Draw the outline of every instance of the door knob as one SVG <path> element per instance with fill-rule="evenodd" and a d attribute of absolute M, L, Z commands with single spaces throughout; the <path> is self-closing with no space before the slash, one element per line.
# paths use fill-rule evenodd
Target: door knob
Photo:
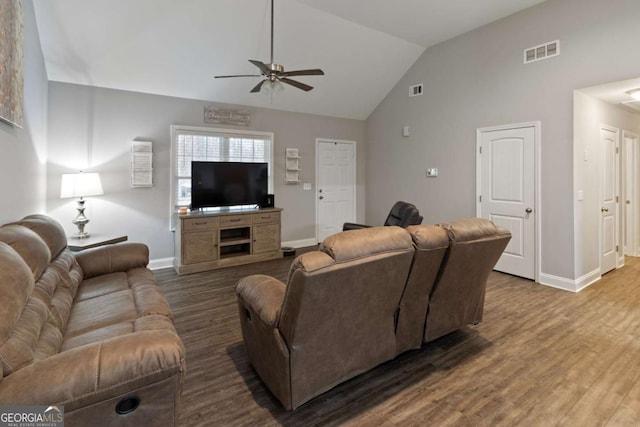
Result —
<path fill-rule="evenodd" d="M 532 213 L 532 209 L 530 208 L 526 208 L 525 211 L 527 213 Z"/>
<path fill-rule="evenodd" d="M 608 208 L 601 208 L 601 212 L 608 212 L 609 211 Z"/>
<path fill-rule="evenodd" d="M 319 196 L 319 198 L 321 201 L 324 197 L 323 196 Z"/>

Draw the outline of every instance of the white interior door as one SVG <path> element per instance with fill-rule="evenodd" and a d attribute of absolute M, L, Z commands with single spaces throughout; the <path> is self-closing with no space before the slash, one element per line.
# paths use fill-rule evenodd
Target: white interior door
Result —
<path fill-rule="evenodd" d="M 600 189 L 601 201 L 600 206 L 601 217 L 600 238 L 601 260 L 600 270 L 602 275 L 616 268 L 617 256 L 617 194 L 618 130 L 602 126 L 601 131 L 600 181 L 601 179 Z"/>
<path fill-rule="evenodd" d="M 505 127 L 495 130 L 479 129 L 478 172 L 478 216 L 486 218 L 511 231 L 512 237 L 503 254 L 496 265 L 495 270 L 535 280 L 535 265 L 536 248 L 535 231 L 536 202 L 535 181 L 536 125 L 509 128 Z"/>
<path fill-rule="evenodd" d="M 317 238 L 319 242 L 323 241 L 326 237 L 341 231 L 344 223 L 355 221 L 355 142 L 349 141 L 339 141 L 317 140 L 317 163 L 316 167 L 317 175 L 316 186 Z"/>

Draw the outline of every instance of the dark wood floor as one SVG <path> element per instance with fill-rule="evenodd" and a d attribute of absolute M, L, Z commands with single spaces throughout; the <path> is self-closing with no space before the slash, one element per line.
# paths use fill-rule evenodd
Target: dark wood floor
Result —
<path fill-rule="evenodd" d="M 156 274 L 173 310 L 177 329 L 186 346 L 188 370 L 183 384 L 181 426 L 348 425 L 513 426 L 623 426 L 640 425 L 640 260 L 628 257 L 626 266 L 605 276 L 602 280 L 577 294 L 558 290 L 500 273 L 492 273 L 488 284 L 484 321 L 479 325 L 461 330 L 426 345 L 420 350 L 409 352 L 337 387 L 293 411 L 286 412 L 261 382 L 248 363 L 243 347 L 233 286 L 242 276 L 259 273 L 269 274 L 284 281 L 292 258 L 179 277 L 171 270 L 158 270 Z"/>

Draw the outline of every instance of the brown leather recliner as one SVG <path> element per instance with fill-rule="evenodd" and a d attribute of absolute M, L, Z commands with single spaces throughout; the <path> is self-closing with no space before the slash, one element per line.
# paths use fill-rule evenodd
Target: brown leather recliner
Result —
<path fill-rule="evenodd" d="M 403 201 L 399 201 L 394 204 L 387 217 L 383 225 L 386 226 L 397 226 L 405 228 L 411 225 L 417 225 L 421 224 L 423 219 L 415 205 Z M 343 231 L 372 227 L 369 225 L 359 224 L 355 223 L 343 223 Z"/>
<path fill-rule="evenodd" d="M 469 219 L 439 225 L 421 225 L 405 229 L 397 227 L 376 227 L 347 231 L 330 236 L 322 244 L 319 251 L 302 254 L 292 263 L 287 284 L 265 275 L 256 275 L 243 278 L 236 285 L 243 338 L 250 362 L 266 385 L 287 409 L 293 409 L 336 385 L 408 350 L 419 348 L 423 343 L 464 326 L 481 321 L 487 277 L 510 238 L 508 231 L 482 219 Z"/>
<path fill-rule="evenodd" d="M 439 224 L 449 235 L 449 246 L 436 281 L 433 286 L 430 294 L 424 331 L 424 343 L 428 342 L 470 324 L 482 322 L 486 285 L 489 275 L 511 238 L 510 232 L 486 219 L 474 218 Z M 423 226 L 412 226 L 407 229 L 418 242 L 428 232 Z M 430 283 L 430 278 L 422 279 L 418 277 L 415 279 Z"/>
<path fill-rule="evenodd" d="M 65 232 L 57 222 L 45 216 L 33 215 L 18 222 L 0 227 L 0 286 L 2 297 L 0 308 L 0 405 L 64 405 L 64 422 L 68 426 L 107 425 L 164 426 L 177 425 L 180 395 L 185 367 L 185 353 L 183 344 L 174 327 L 170 308 L 151 271 L 147 269 L 148 249 L 144 244 L 126 243 L 97 248 L 74 254 L 68 250 Z"/>

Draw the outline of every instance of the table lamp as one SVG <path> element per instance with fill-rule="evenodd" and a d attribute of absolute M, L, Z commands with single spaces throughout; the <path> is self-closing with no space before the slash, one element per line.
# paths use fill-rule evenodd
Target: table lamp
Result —
<path fill-rule="evenodd" d="M 104 194 L 99 174 L 97 173 L 85 173 L 81 172 L 74 174 L 62 174 L 60 198 L 68 198 L 79 197 L 77 204 L 77 209 L 78 213 L 76 217 L 72 222 L 78 227 L 78 232 L 73 235 L 74 238 L 86 238 L 91 235 L 84 231 L 85 226 L 90 220 L 84 215 L 85 205 L 84 197 L 100 195 Z"/>

